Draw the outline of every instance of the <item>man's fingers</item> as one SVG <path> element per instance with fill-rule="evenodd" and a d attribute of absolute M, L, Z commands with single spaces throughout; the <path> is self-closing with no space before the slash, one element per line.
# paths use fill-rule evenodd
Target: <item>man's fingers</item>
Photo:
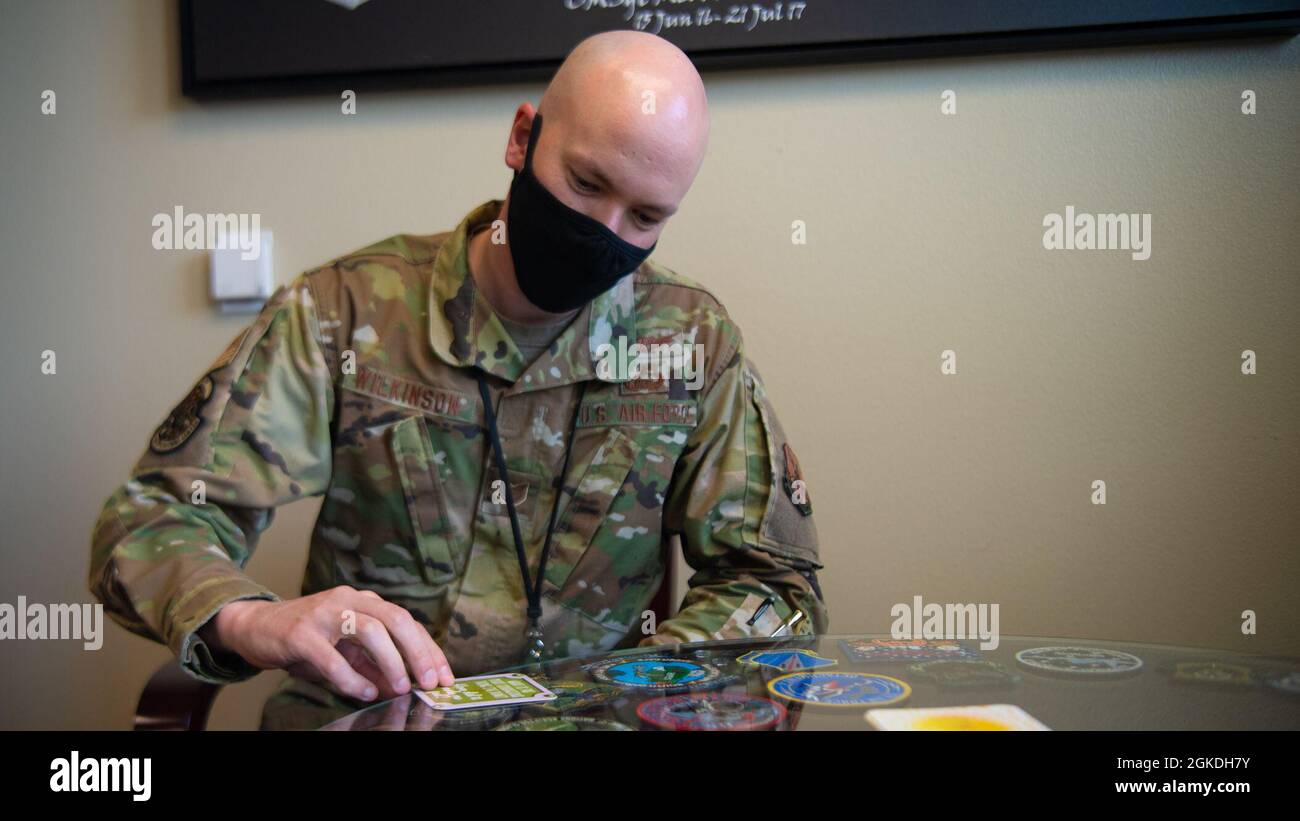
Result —
<path fill-rule="evenodd" d="M 336 648 L 356 671 L 375 685 L 378 690 L 378 699 L 390 699 L 399 695 L 387 677 L 370 657 L 362 645 L 349 638 L 338 643 Z"/>
<path fill-rule="evenodd" d="M 366 701 L 374 700 L 378 694 L 376 686 L 355 670 L 341 653 L 326 638 L 320 637 L 309 641 L 303 649 L 304 658 L 314 666 L 337 692 L 350 697 Z"/>
<path fill-rule="evenodd" d="M 423 626 L 419 623 L 403 608 L 381 600 L 361 603 L 357 607 L 382 622 L 388 633 L 400 648 L 402 654 L 420 686 L 426 689 L 453 685 L 455 681 L 450 665 L 445 655 Z"/>
<path fill-rule="evenodd" d="M 358 612 L 356 625 L 357 629 L 356 635 L 348 638 L 360 642 L 395 693 L 409 692 L 410 684 L 405 663 L 385 624 L 379 619 L 366 613 Z"/>
<path fill-rule="evenodd" d="M 317 670 L 309 661 L 303 660 L 294 663 L 285 668 L 290 675 L 309 681 L 319 683 L 325 680 L 324 674 Z"/>

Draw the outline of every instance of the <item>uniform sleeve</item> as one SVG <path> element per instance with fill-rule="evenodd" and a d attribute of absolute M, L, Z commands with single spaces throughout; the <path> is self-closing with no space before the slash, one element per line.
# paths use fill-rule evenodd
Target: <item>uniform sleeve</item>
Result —
<path fill-rule="evenodd" d="M 224 604 L 241 599 L 279 600 L 277 595 L 242 572 L 277 505 L 324 492 L 330 479 L 333 384 L 322 350 L 319 323 L 309 282 L 302 277 L 276 292 L 251 325 L 238 336 L 155 431 L 127 482 L 108 499 L 93 530 L 89 576 L 90 589 L 117 623 L 133 632 L 168 645 L 177 655 L 183 667 L 199 678 L 219 683 L 243 680 L 258 671 L 238 657 L 215 655 L 197 632 Z"/>
<path fill-rule="evenodd" d="M 771 635 L 797 608 L 805 614 L 794 633 L 826 632 L 829 617 L 815 574 L 821 566 L 810 498 L 797 458 L 788 443 L 754 366 L 746 360 L 737 331 L 734 352 L 700 403 L 699 421 L 678 464 L 665 507 L 666 529 L 680 534 L 685 560 L 694 571 L 681 609 L 641 644 L 661 644 Z M 764 601 L 773 600 L 752 625 L 748 623 Z"/>

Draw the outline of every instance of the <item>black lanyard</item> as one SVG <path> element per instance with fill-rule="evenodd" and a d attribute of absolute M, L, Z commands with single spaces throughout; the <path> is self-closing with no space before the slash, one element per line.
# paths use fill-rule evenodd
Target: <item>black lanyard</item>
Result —
<path fill-rule="evenodd" d="M 544 638 L 540 627 L 542 587 L 554 529 L 563 494 L 563 482 L 568 470 L 573 439 L 586 385 L 585 381 L 579 384 L 578 394 L 565 443 L 563 464 L 555 481 L 556 499 L 551 511 L 535 580 L 531 578 L 510 479 L 499 435 L 495 412 L 487 385 L 482 373 L 475 373 L 484 408 L 485 418 L 497 471 L 502 480 L 515 548 L 527 601 L 527 614 L 529 625 L 526 635 L 528 640 L 527 655 L 531 661 L 540 661 L 544 650 Z"/>

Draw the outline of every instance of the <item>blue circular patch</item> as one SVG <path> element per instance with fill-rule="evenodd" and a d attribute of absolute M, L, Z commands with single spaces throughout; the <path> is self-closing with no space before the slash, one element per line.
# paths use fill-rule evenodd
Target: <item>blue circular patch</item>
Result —
<path fill-rule="evenodd" d="M 789 700 L 810 704 L 851 707 L 865 705 L 880 706 L 902 702 L 909 697 L 911 690 L 909 685 L 900 680 L 886 676 L 849 672 L 799 672 L 778 677 L 768 683 L 768 690 L 773 694 Z"/>
<path fill-rule="evenodd" d="M 603 663 L 592 669 L 591 674 L 597 680 L 627 686 L 654 689 L 665 689 L 688 686 L 696 686 L 713 681 L 719 677 L 719 671 L 711 665 L 673 658 L 651 657 Z"/>

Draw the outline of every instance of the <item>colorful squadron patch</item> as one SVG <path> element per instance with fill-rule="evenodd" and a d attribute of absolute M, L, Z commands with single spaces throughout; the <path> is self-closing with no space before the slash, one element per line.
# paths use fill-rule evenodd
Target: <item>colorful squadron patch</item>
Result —
<path fill-rule="evenodd" d="M 183 446 L 199 427 L 202 421 L 200 411 L 214 391 L 214 383 L 210 375 L 205 375 L 176 407 L 156 430 L 151 438 L 149 446 L 150 450 L 159 454 L 166 454 L 176 450 Z"/>
<path fill-rule="evenodd" d="M 1028 670 L 1044 675 L 1092 679 L 1117 678 L 1138 674 L 1143 666 L 1142 659 L 1121 651 L 1099 648 L 1068 646 L 1052 646 L 1021 650 L 1016 655 L 1017 662 Z"/>
<path fill-rule="evenodd" d="M 767 686 L 770 693 L 785 699 L 811 705 L 843 707 L 882 706 L 900 703 L 908 698 L 911 693 L 911 687 L 903 681 L 886 676 L 849 672 L 799 672 L 781 676 L 769 682 Z"/>
<path fill-rule="evenodd" d="M 891 662 L 933 660 L 978 660 L 982 658 L 979 651 L 956 640 L 923 640 L 846 639 L 840 641 L 840 647 L 851 663 Z"/>
<path fill-rule="evenodd" d="M 765 730 L 775 726 L 786 717 L 787 711 L 782 705 L 765 698 L 740 694 L 710 694 L 680 695 L 656 698 L 640 703 L 636 714 L 644 721 L 660 729 L 678 731 L 746 731 Z"/>
<path fill-rule="evenodd" d="M 952 688 L 1003 687 L 1012 686 L 1021 682 L 1021 677 L 999 664 L 986 661 L 930 661 L 912 665 L 907 669 L 919 678 L 932 682 L 942 687 Z"/>
<path fill-rule="evenodd" d="M 647 657 L 625 660 L 612 660 L 600 663 L 591 668 L 590 673 L 597 681 L 632 687 L 662 690 L 697 687 L 713 684 L 720 678 L 720 671 L 711 664 L 665 657 Z"/>
<path fill-rule="evenodd" d="M 739 657 L 738 662 L 746 664 L 764 666 L 786 671 L 793 671 L 833 666 L 839 663 L 832 659 L 822 657 L 812 651 L 804 649 L 776 650 L 752 651 Z"/>
<path fill-rule="evenodd" d="M 555 716 L 520 720 L 496 728 L 497 731 L 631 731 L 632 728 L 614 720 L 577 716 Z"/>

